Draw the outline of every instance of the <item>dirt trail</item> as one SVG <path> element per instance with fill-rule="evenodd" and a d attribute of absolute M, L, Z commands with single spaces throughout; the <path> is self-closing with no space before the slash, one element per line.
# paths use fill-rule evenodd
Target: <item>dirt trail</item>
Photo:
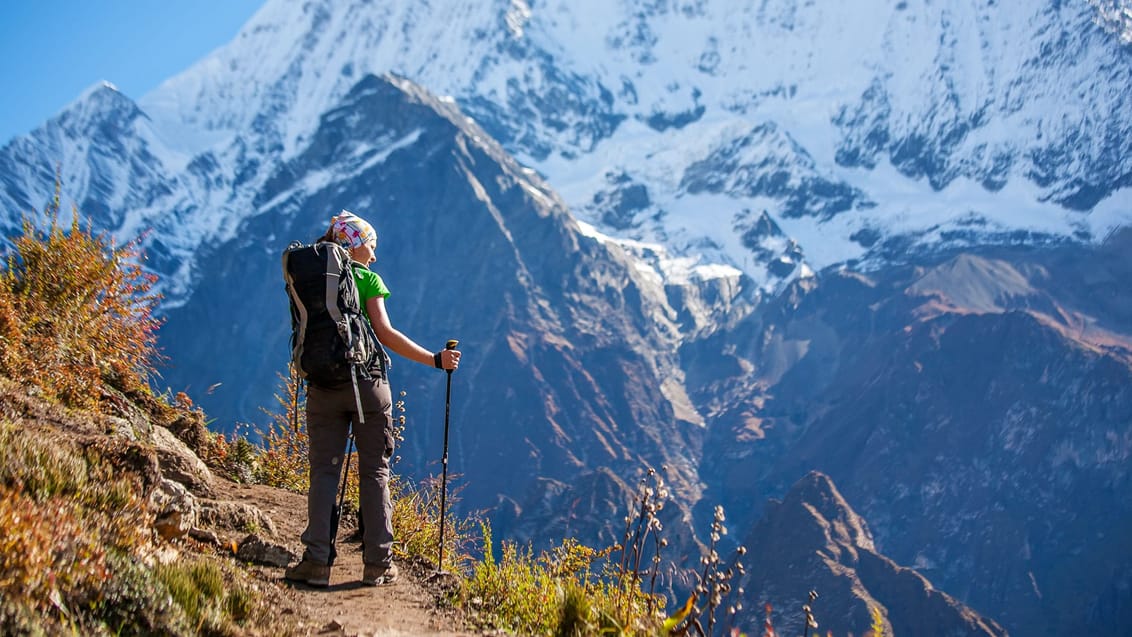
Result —
<path fill-rule="evenodd" d="M 431 565 L 398 562 L 400 575 L 396 583 L 375 587 L 364 586 L 360 583 L 363 567 L 359 543 L 346 541 L 341 535 L 338 544 L 339 555 L 332 570 L 330 586 L 322 589 L 291 584 L 283 580 L 283 569 L 255 567 L 262 578 L 281 587 L 285 602 L 293 602 L 293 607 L 279 609 L 282 614 L 294 614 L 302 634 L 313 635 L 370 637 L 375 635 L 384 636 L 421 635 L 447 637 L 471 637 L 476 634 L 465 630 L 456 610 L 438 607 L 437 598 L 442 588 L 452 582 L 434 578 Z M 301 551 L 299 537 L 306 523 L 306 501 L 304 496 L 261 485 L 241 485 L 219 480 L 217 486 L 221 498 L 254 504 L 270 517 L 276 528 L 271 539 L 297 553 Z"/>

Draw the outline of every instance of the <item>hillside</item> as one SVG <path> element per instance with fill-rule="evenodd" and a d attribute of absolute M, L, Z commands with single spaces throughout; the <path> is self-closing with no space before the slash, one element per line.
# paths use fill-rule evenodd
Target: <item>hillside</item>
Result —
<path fill-rule="evenodd" d="M 73 411 L 41 399 L 10 379 L 0 378 L 0 446 L 3 452 L 4 523 L 7 537 L 0 629 L 4 634 L 71 634 L 69 625 L 85 635 L 107 634 L 358 635 L 393 629 L 399 634 L 453 636 L 465 634 L 454 610 L 438 611 L 446 591 L 425 581 L 434 566 L 413 563 L 400 581 L 377 594 L 358 583 L 362 567 L 360 552 L 345 528 L 341 536 L 343 551 L 329 591 L 290 586 L 282 580 L 282 566 L 299 551 L 298 538 L 304 524 L 305 497 L 278 488 L 237 484 L 208 470 L 187 445 L 136 402 L 119 395 L 107 411 Z M 113 481 L 134 486 L 137 510 L 110 512 L 109 524 L 136 524 L 132 555 L 138 565 L 128 569 L 90 522 L 90 514 L 75 514 L 73 502 L 102 497 L 97 467 L 112 466 Z M 68 466 L 82 493 L 57 493 L 44 499 L 48 486 L 35 483 L 52 475 L 52 468 L 27 462 L 56 462 Z M 182 412 L 171 425 L 187 437 L 203 425 L 198 412 Z M 197 587 L 176 588 L 183 581 L 168 573 L 184 573 Z M 223 589 L 210 589 L 211 577 L 223 577 Z M 27 507 L 15 518 L 10 506 Z M 83 476 L 83 457 L 92 472 Z M 76 528 L 67 514 L 79 515 Z"/>
<path fill-rule="evenodd" d="M 391 611 L 393 620 L 411 633 L 449 634 L 458 621 L 429 611 L 456 591 L 423 588 L 420 576 L 431 568 L 406 559 L 408 578 L 389 593 L 349 607 L 327 606 L 307 592 L 283 585 L 280 569 L 293 559 L 304 511 L 303 496 L 264 486 L 238 488 L 228 478 L 242 479 L 242 467 L 259 456 L 263 466 L 271 460 L 244 440 L 219 437 L 207 430 L 205 415 L 184 396 L 156 395 L 148 384 L 156 362 L 153 279 L 138 268 L 136 244 L 116 247 L 75 220 L 62 224 L 57 201 L 41 218 L 30 218 L 5 252 L 0 282 L 0 521 L 5 532 L 0 566 L 0 631 L 4 634 L 166 634 L 170 635 L 311 634 L 337 622 L 339 635 L 350 624 L 367 630 L 382 627 L 379 610 Z M 356 551 L 344 551 L 343 567 L 362 568 Z"/>
<path fill-rule="evenodd" d="M 8 552 L 2 565 L 4 604 L 0 609 L 0 629 L 6 634 L 80 634 L 339 635 L 387 634 L 456 637 L 495 633 L 470 620 L 480 602 L 473 598 L 469 609 L 458 601 L 462 578 L 472 574 L 437 578 L 434 563 L 416 556 L 401 560 L 402 578 L 377 590 L 360 585 L 361 551 L 350 519 L 338 535 L 341 551 L 327 589 L 288 584 L 282 578 L 282 567 L 298 558 L 306 504 L 303 495 L 275 487 L 233 481 L 221 474 L 232 467 L 206 448 L 199 451 L 217 463 L 207 467 L 189 445 L 212 444 L 200 411 L 163 405 L 156 399 L 111 392 L 99 410 L 73 410 L 47 400 L 10 379 L 0 377 L 0 488 L 5 492 L 0 514 L 8 534 Z M 935 593 L 926 579 L 872 552 L 870 544 L 833 551 L 855 551 L 830 581 L 821 568 L 787 562 L 808 552 L 796 526 L 775 509 L 749 536 L 751 577 L 741 581 L 754 599 L 788 602 L 798 596 L 791 588 L 820 588 L 824 596 L 819 613 L 826 625 L 845 629 L 869 625 L 873 608 L 888 634 L 952 634 L 952 626 L 994 626 L 943 593 Z M 786 495 L 788 505 L 860 521 L 826 476 L 816 476 Z M 874 563 L 926 589 L 937 600 L 935 612 L 910 633 L 896 622 L 914 609 L 885 587 L 908 588 Z M 106 500 L 123 483 L 132 494 L 129 507 L 105 510 L 95 526 L 87 503 Z M 104 524 L 129 526 L 131 567 L 123 564 L 117 546 L 103 535 Z M 864 619 L 839 612 L 864 592 Z M 868 583 L 843 591 L 838 578 L 855 577 L 858 568 Z M 793 614 L 779 609 L 774 620 L 783 627 L 795 624 Z M 843 527 L 818 519 L 826 529 Z M 883 603 L 868 595 L 879 589 Z M 624 634 L 655 634 L 652 629 Z M 583 628 L 577 635 L 598 634 Z M 67 517 L 79 509 L 77 522 Z"/>

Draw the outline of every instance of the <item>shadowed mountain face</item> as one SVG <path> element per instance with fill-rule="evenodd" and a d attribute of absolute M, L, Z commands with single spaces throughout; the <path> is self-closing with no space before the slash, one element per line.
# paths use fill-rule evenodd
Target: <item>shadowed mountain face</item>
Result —
<path fill-rule="evenodd" d="M 863 275 L 834 272 L 795 288 L 733 333 L 743 336 L 731 346 L 764 384 L 737 401 L 705 440 L 705 459 L 717 449 L 716 461 L 701 464 L 706 503 L 722 501 L 743 529 L 759 515 L 750 504 L 778 494 L 810 469 L 828 473 L 869 521 L 878 548 L 897 561 L 914 567 L 937 585 L 1020 635 L 1069 635 L 1084 626 L 1128 626 L 1131 618 L 1132 502 L 1128 498 L 1132 452 L 1132 316 L 1125 291 L 1132 272 L 1132 233 L 1124 232 L 1098 250 L 1008 251 L 960 254 L 920 266 Z M 728 379 L 713 379 L 704 386 L 715 392 L 735 386 Z"/>
<path fill-rule="evenodd" d="M 921 593 L 920 577 L 863 550 L 868 535 L 879 553 L 917 570 L 950 594 L 1016 634 L 1037 635 L 1132 627 L 1132 513 L 1127 497 L 1131 444 L 1132 234 L 1116 234 L 1099 248 L 984 249 L 952 254 L 903 255 L 899 263 L 865 273 L 834 269 L 798 279 L 780 294 L 760 301 L 746 276 L 667 282 L 649 264 L 649 248 L 608 241 L 576 224 L 548 184 L 516 162 L 450 104 L 401 79 L 367 76 L 322 117 L 301 151 L 282 163 L 251 137 L 197 157 L 134 204 L 115 189 L 126 229 L 153 223 L 147 241 L 151 264 L 181 280 L 160 338 L 170 361 L 161 382 L 175 390 L 187 389 L 224 431 L 271 405 L 288 352 L 289 319 L 280 271 L 280 253 L 289 241 L 315 239 L 343 205 L 374 221 L 380 236 L 376 269 L 394 291 L 387 304 L 394 324 L 423 344 L 439 349 L 447 338 L 460 338 L 466 361 L 453 379 L 450 461 L 460 509 L 487 511 L 499 537 L 547 544 L 566 534 L 597 544 L 615 540 L 638 472 L 646 465 L 661 470 L 674 495 L 665 520 L 670 560 L 694 564 L 715 505 L 725 506 L 734 539 L 771 524 L 770 537 L 816 523 L 803 516 L 778 516 L 761 505 L 816 469 L 834 480 L 870 525 L 839 522 L 852 531 L 829 560 L 803 561 L 816 575 L 852 567 L 854 573 L 819 584 L 831 627 L 858 626 L 870 598 L 884 606 L 891 627 L 913 626 L 910 634 L 937 634 L 901 615 L 897 607 L 935 608 L 979 634 L 981 624 L 945 598 Z M 397 470 L 417 478 L 439 473 L 444 401 L 443 373 L 395 360 L 393 390 L 406 392 L 408 431 Z M 99 131 L 120 113 L 133 125 L 121 134 L 150 149 L 148 126 L 131 107 L 100 97 L 90 117 Z M 746 229 L 753 239 L 786 242 L 782 229 L 766 214 Z M 751 596 L 758 587 L 780 608 L 796 594 L 767 581 L 748 585 Z M 4 184 L 21 201 L 34 201 L 18 175 Z M 750 602 L 746 625 L 757 624 L 758 603 Z M 622 202 L 644 201 L 629 183 Z M 22 147 L 6 147 L 9 166 Z"/>
<path fill-rule="evenodd" d="M 744 539 L 749 548 L 746 573 L 736 584 L 745 590 L 744 606 L 761 610 L 767 602 L 775 608 L 772 618 L 779 634 L 791 635 L 803 632 L 803 604 L 809 603 L 819 626 L 818 634 L 830 630 L 835 633 L 867 634 L 873 624 L 873 611 L 879 611 L 887 635 L 945 635 L 996 636 L 1008 634 L 1002 627 L 982 617 L 952 597 L 935 589 L 925 577 L 878 554 L 866 522 L 851 508 L 828 476 L 813 471 L 793 485 L 782 500 L 770 500 L 763 516 Z M 817 600 L 809 601 L 810 590 L 819 591 Z"/>

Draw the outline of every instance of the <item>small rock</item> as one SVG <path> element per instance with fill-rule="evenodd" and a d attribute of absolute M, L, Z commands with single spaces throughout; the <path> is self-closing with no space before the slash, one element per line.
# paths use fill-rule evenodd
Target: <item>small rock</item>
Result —
<path fill-rule="evenodd" d="M 137 442 L 138 438 L 134 428 L 130 422 L 124 418 L 106 415 L 102 417 L 105 434 L 111 436 L 120 436 L 132 442 Z"/>
<path fill-rule="evenodd" d="M 189 537 L 199 542 L 219 547 L 222 546 L 222 541 L 216 533 L 212 530 L 195 527 L 188 532 Z"/>
<path fill-rule="evenodd" d="M 104 385 L 100 388 L 102 401 L 107 409 L 106 419 L 113 419 L 106 423 L 107 429 L 112 429 L 114 434 L 121 435 L 131 441 L 142 439 L 148 440 L 151 436 L 154 426 L 142 408 L 120 391 Z"/>
<path fill-rule="evenodd" d="M 246 536 L 237 547 L 236 557 L 244 561 L 262 565 L 282 568 L 296 560 L 297 556 L 286 548 L 266 541 L 254 534 Z"/>
<path fill-rule="evenodd" d="M 273 536 L 278 535 L 275 526 L 271 519 L 258 508 L 250 504 L 224 500 L 204 500 L 201 504 L 200 518 L 203 523 L 213 527 L 228 529 L 249 533 Z"/>
<path fill-rule="evenodd" d="M 183 485 L 168 479 L 162 479 L 158 487 L 151 496 L 151 503 L 156 513 L 154 526 L 158 533 L 167 541 L 184 536 L 197 524 L 199 516 L 199 510 L 194 497 Z"/>

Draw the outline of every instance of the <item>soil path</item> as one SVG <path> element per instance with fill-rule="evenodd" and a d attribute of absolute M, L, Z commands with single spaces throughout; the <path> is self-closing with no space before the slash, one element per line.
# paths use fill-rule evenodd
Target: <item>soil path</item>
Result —
<path fill-rule="evenodd" d="M 360 543 L 348 541 L 345 536 L 348 529 L 343 529 L 338 542 L 339 555 L 331 573 L 330 587 L 323 589 L 291 584 L 283 580 L 283 569 L 257 567 L 260 578 L 281 588 L 283 601 L 294 606 L 280 609 L 282 614 L 294 614 L 301 634 L 327 636 L 383 636 L 422 635 L 448 637 L 471 637 L 476 634 L 466 630 L 456 609 L 445 606 L 440 600 L 446 587 L 453 586 L 451 579 L 435 578 L 430 565 L 399 562 L 400 575 L 396 583 L 375 587 L 364 586 L 360 583 L 363 567 Z M 299 537 L 306 524 L 306 500 L 304 496 L 278 489 L 259 485 L 241 485 L 218 479 L 216 487 L 221 498 L 253 504 L 269 516 L 276 527 L 271 539 L 298 554 L 302 551 Z"/>

